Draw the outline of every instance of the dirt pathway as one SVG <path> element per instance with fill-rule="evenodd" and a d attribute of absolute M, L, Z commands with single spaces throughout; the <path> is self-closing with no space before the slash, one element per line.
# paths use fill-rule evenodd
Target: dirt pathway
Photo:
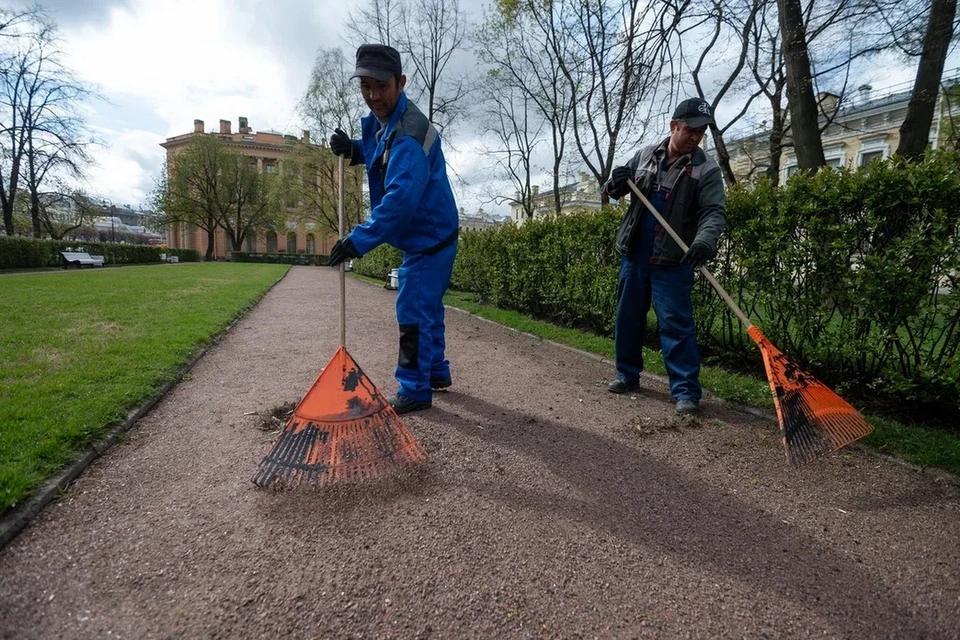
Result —
<path fill-rule="evenodd" d="M 662 381 L 648 378 L 633 399 L 604 392 L 611 366 L 452 310 L 448 312 L 448 344 L 455 386 L 435 398 L 434 409 L 405 417 L 431 456 L 422 478 L 367 487 L 285 493 L 257 490 L 249 480 L 272 441 L 248 412 L 269 410 L 304 393 L 337 346 L 336 271 L 296 266 L 124 440 L 97 461 L 0 554 L 0 638 L 411 638 L 592 637 L 733 638 L 958 638 L 960 629 L 960 488 L 856 452 L 793 471 L 783 460 L 773 424 L 706 401 L 699 421 L 677 421 Z M 397 334 L 393 313 L 395 293 L 351 279 L 348 283 L 348 349 L 383 392 L 392 393 Z"/>

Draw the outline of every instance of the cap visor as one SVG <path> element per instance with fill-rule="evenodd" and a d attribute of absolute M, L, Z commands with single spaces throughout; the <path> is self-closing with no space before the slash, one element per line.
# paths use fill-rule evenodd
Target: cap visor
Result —
<path fill-rule="evenodd" d="M 698 117 L 684 118 L 683 119 L 686 123 L 688 127 L 694 128 L 698 128 L 710 124 L 714 124 L 714 119 L 709 116 L 696 116 Z"/>
<path fill-rule="evenodd" d="M 383 82 L 389 81 L 389 79 L 393 77 L 393 73 L 387 70 L 367 68 L 360 68 L 358 67 L 350 78 L 365 77 L 370 77 Z"/>

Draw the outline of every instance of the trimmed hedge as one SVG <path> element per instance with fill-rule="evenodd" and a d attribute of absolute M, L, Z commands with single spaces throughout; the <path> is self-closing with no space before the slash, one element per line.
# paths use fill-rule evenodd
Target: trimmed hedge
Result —
<path fill-rule="evenodd" d="M 296 265 L 317 266 L 325 266 L 330 256 L 323 254 L 304 254 L 251 252 L 243 252 L 233 251 L 231 255 L 231 260 L 235 262 L 262 263 L 270 263 Z"/>
<path fill-rule="evenodd" d="M 949 419 L 960 407 L 960 157 L 955 152 L 939 152 L 917 165 L 896 161 L 877 163 L 858 171 L 834 170 L 798 174 L 778 189 L 767 183 L 729 189 L 727 204 L 729 223 L 720 247 L 720 257 L 708 266 L 757 325 L 791 358 L 840 391 L 894 407 Z M 477 293 L 482 300 L 568 326 L 585 328 L 610 337 L 613 331 L 619 258 L 614 251 L 615 232 L 624 211 L 619 205 L 597 213 L 581 213 L 463 235 L 454 271 L 455 287 Z M 702 277 L 695 291 L 695 308 L 701 347 L 707 361 L 764 375 L 759 353 L 733 313 Z M 646 338 L 656 346 L 653 330 Z"/>
<path fill-rule="evenodd" d="M 19 269 L 61 266 L 60 252 L 69 250 L 82 251 L 95 255 L 103 256 L 106 265 L 132 264 L 144 264 L 161 262 L 160 254 L 175 255 L 183 262 L 197 262 L 201 258 L 198 251 L 190 249 L 176 249 L 139 245 L 93 242 L 86 242 L 40 239 L 17 236 L 0 236 L 0 269 Z"/>
<path fill-rule="evenodd" d="M 919 165 L 890 160 L 853 171 L 844 169 L 797 174 L 777 189 L 766 182 L 727 191 L 728 226 L 720 247 L 720 257 L 707 265 L 736 301 L 782 351 L 840 392 L 903 410 L 951 419 L 960 408 L 960 158 L 956 152 L 932 153 Z M 568 326 L 613 336 L 619 260 L 614 248 L 616 230 L 624 210 L 617 205 L 598 212 L 586 212 L 462 234 L 453 277 L 454 288 L 476 293 L 482 301 Z M 695 308 L 701 347 L 706 361 L 764 375 L 759 353 L 732 312 L 702 277 L 695 288 Z M 400 251 L 382 246 L 355 263 L 355 271 L 379 279 L 400 263 Z M 648 342 L 657 345 L 655 331 L 648 332 Z"/>
<path fill-rule="evenodd" d="M 385 280 L 390 270 L 399 267 L 403 256 L 402 252 L 388 245 L 380 245 L 362 257 L 353 260 L 353 271 L 361 275 L 381 280 Z"/>

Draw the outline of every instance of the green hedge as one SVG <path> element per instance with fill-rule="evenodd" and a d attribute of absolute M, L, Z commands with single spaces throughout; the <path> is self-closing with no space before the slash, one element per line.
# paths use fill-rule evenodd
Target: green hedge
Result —
<path fill-rule="evenodd" d="M 353 271 L 361 275 L 381 280 L 385 280 L 389 271 L 394 268 L 399 267 L 402 259 L 402 252 L 394 248 L 387 245 L 382 245 L 369 252 L 361 258 L 353 260 Z"/>
<path fill-rule="evenodd" d="M 951 418 L 960 407 L 960 177 L 956 152 L 932 153 L 923 163 L 883 162 L 856 171 L 834 170 L 799 174 L 777 189 L 766 183 L 728 190 L 728 226 L 717 259 L 708 266 L 763 332 L 784 352 L 838 390 L 907 410 Z M 566 325 L 612 336 L 619 257 L 613 252 L 615 232 L 624 209 L 611 206 L 600 213 L 582 213 L 463 235 L 454 272 L 455 287 L 477 293 L 485 301 Z M 758 351 L 732 312 L 702 277 L 695 292 L 695 307 L 701 346 L 707 361 L 764 375 Z M 647 339 L 657 344 L 652 331 Z"/>
<path fill-rule="evenodd" d="M 243 252 L 233 251 L 231 255 L 231 260 L 235 262 L 288 264 L 293 265 L 325 266 L 329 258 L 329 255 L 319 254 L 305 254 L 250 252 Z"/>
<path fill-rule="evenodd" d="M 728 226 L 720 247 L 720 257 L 708 265 L 735 300 L 782 351 L 837 390 L 857 397 L 888 402 L 899 409 L 951 418 L 960 407 L 960 159 L 956 152 L 938 152 L 916 165 L 898 161 L 878 162 L 860 170 L 824 170 L 815 174 L 799 173 L 778 189 L 763 181 L 752 187 L 738 187 L 728 190 Z M 614 248 L 615 234 L 624 208 L 611 206 L 602 211 L 581 213 L 462 234 L 454 272 L 453 287 L 478 294 L 480 300 L 565 325 L 613 335 L 619 260 Z M 764 375 L 759 353 L 732 312 L 702 277 L 694 293 L 701 348 L 706 361 Z M 400 251 L 382 246 L 354 263 L 356 272 L 380 279 L 401 262 Z M 647 341 L 656 346 L 656 334 L 651 330 Z"/>
<path fill-rule="evenodd" d="M 824 381 L 845 390 L 950 417 L 960 406 L 960 159 L 955 152 L 932 153 L 921 163 L 879 162 L 858 171 L 836 170 L 797 175 L 777 189 L 764 182 L 754 187 L 728 190 L 728 231 L 722 244 L 723 259 L 711 265 L 731 294 L 779 348 L 812 369 Z M 698 321 L 709 352 L 726 361 L 755 358 L 755 350 L 724 303 L 702 282 L 697 303 Z"/>
<path fill-rule="evenodd" d="M 17 236 L 0 236 L 0 269 L 20 269 L 61 266 L 60 252 L 70 250 L 86 252 L 104 257 L 106 265 L 133 264 L 142 264 L 160 262 L 160 254 L 175 255 L 183 262 L 196 262 L 201 258 L 198 251 L 190 249 L 174 249 L 144 245 L 51 240 Z"/>

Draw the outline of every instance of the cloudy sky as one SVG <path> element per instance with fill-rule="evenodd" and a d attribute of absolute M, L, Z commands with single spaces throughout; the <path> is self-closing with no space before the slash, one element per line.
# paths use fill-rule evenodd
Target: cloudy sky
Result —
<path fill-rule="evenodd" d="M 165 154 L 159 143 L 168 137 L 192 131 L 194 119 L 203 119 L 208 130 L 217 127 L 220 119 L 229 119 L 236 132 L 238 116 L 247 116 L 251 128 L 299 135 L 303 127 L 294 107 L 305 89 L 317 47 L 343 46 L 342 32 L 350 11 L 367 3 L 363 0 L 48 0 L 42 3 L 62 28 L 65 63 L 104 97 L 90 105 L 89 124 L 104 146 L 95 151 L 96 165 L 90 168 L 88 190 L 117 204 L 146 205 Z M 459 139 L 449 141 L 447 158 L 458 174 L 470 184 L 456 186 L 459 203 L 470 214 L 483 204 L 485 210 L 507 215 L 508 209 L 484 203 L 482 194 L 491 189 L 481 184 L 485 162 L 477 152 L 478 142 L 463 134 Z M 877 88 L 910 80 L 915 70 L 901 65 L 864 77 Z M 489 2 L 460 2 L 479 15 L 478 7 Z M 7 1 L 8 7 L 29 4 Z"/>

